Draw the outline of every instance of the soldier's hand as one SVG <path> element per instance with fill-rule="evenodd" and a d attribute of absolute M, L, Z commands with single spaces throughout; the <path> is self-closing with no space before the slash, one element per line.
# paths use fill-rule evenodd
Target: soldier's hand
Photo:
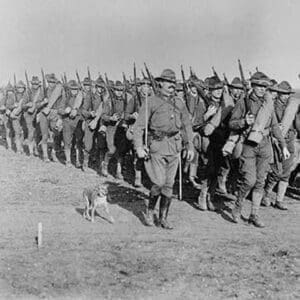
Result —
<path fill-rule="evenodd" d="M 283 150 L 283 156 L 284 160 L 288 159 L 290 157 L 290 153 L 287 148 L 288 147 L 284 147 Z"/>
<path fill-rule="evenodd" d="M 29 102 L 25 105 L 29 108 L 31 108 L 33 106 L 33 102 Z"/>
<path fill-rule="evenodd" d="M 110 120 L 114 122 L 118 121 L 120 117 L 119 116 L 116 112 L 114 115 L 110 117 Z"/>
<path fill-rule="evenodd" d="M 70 107 L 66 107 L 65 109 L 65 113 L 68 114 L 70 114 L 72 109 Z"/>
<path fill-rule="evenodd" d="M 47 115 L 50 113 L 50 108 L 49 107 L 45 107 L 43 110 L 43 112 L 46 116 Z"/>
<path fill-rule="evenodd" d="M 133 112 L 135 113 L 131 114 L 131 117 L 136 120 L 138 117 L 138 113 L 137 112 Z"/>
<path fill-rule="evenodd" d="M 91 118 L 95 118 L 96 114 L 94 111 L 91 111 L 90 114 Z"/>
<path fill-rule="evenodd" d="M 213 105 L 210 105 L 207 110 L 207 111 L 204 116 L 205 120 L 206 120 L 216 113 L 217 111 L 217 107 Z"/>
<path fill-rule="evenodd" d="M 188 162 L 192 161 L 194 157 L 194 151 L 192 150 L 187 150 L 186 153 L 186 158 Z"/>
<path fill-rule="evenodd" d="M 70 117 L 72 118 L 76 117 L 77 113 L 77 110 L 76 109 L 72 109 L 70 113 Z"/>
<path fill-rule="evenodd" d="M 8 109 L 7 108 L 5 113 L 8 117 L 10 115 L 11 111 Z"/>
<path fill-rule="evenodd" d="M 138 147 L 136 150 L 138 158 L 142 158 L 140 159 L 147 157 L 148 153 L 147 153 L 146 149 L 145 149 L 142 147 Z"/>
<path fill-rule="evenodd" d="M 254 124 L 255 119 L 253 114 L 249 113 L 247 113 L 245 119 L 245 120 L 247 124 L 248 126 L 249 124 L 249 126 Z"/>
<path fill-rule="evenodd" d="M 44 104 L 48 104 L 48 98 L 44 98 L 43 103 Z"/>

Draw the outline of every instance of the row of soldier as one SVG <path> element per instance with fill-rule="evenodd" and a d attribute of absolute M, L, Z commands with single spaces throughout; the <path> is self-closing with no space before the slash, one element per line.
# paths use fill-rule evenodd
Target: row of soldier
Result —
<path fill-rule="evenodd" d="M 66 166 L 71 167 L 71 147 L 76 149 L 76 166 L 87 172 L 89 159 L 95 140 L 100 149 L 101 171 L 103 176 L 108 176 L 108 165 L 112 157 L 117 159 L 116 178 L 122 179 L 122 166 L 125 155 L 129 150 L 134 154 L 135 186 L 141 186 L 142 169 L 144 167 L 152 183 L 145 220 L 146 225 L 154 225 L 155 206 L 159 200 L 159 224 L 162 228 L 171 229 L 167 217 L 172 198 L 173 188 L 178 166 L 188 173 L 189 181 L 200 192 L 195 206 L 201 210 L 215 210 L 216 193 L 227 194 L 228 186 L 237 197 L 232 212 L 232 221 L 237 223 L 240 219 L 243 202 L 251 191 L 252 207 L 248 222 L 258 227 L 265 226 L 258 216 L 260 204 L 270 206 L 270 195 L 275 185 L 278 184 L 276 201 L 274 207 L 285 210 L 287 208 L 283 201 L 295 156 L 295 140 L 300 129 L 300 121 L 298 111 L 299 104 L 298 99 L 292 97 L 293 91 L 289 83 L 285 81 L 278 83 L 259 71 L 255 72 L 247 82 L 243 76 L 234 78 L 230 84 L 226 78 L 222 81 L 214 70 L 214 75 L 202 81 L 193 72 L 187 81 L 182 70 L 182 82 L 177 82 L 175 73 L 167 68 L 157 79 L 147 70 L 147 75 L 140 81 L 134 73 L 134 81 L 130 82 L 126 80 L 113 82 L 100 76 L 93 82 L 89 76 L 82 81 L 70 80 L 68 83 L 64 77 L 60 82 L 53 73 L 43 76 L 42 83 L 36 75 L 32 77 L 31 86 L 20 81 L 13 86 L 9 83 L 1 97 L 0 112 L 5 127 L 7 147 L 11 149 L 13 136 L 17 152 L 22 153 L 22 119 L 25 123 L 26 141 L 31 156 L 40 148 L 45 162 L 58 160 L 57 156 L 63 143 Z M 47 157 L 49 144 L 51 149 L 51 157 Z M 183 156 L 186 163 L 181 164 Z"/>

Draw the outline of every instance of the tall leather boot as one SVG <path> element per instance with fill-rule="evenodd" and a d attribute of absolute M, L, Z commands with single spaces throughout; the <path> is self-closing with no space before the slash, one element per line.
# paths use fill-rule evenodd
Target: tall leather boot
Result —
<path fill-rule="evenodd" d="M 160 201 L 159 219 L 160 224 L 162 228 L 170 230 L 174 228 L 167 222 L 167 218 L 169 210 L 169 209 L 171 202 L 171 198 L 165 197 L 167 196 L 162 195 Z"/>
<path fill-rule="evenodd" d="M 66 148 L 64 151 L 65 153 L 66 161 L 65 163 L 66 167 L 72 167 L 71 160 L 71 149 Z"/>
<path fill-rule="evenodd" d="M 288 182 L 282 181 L 280 181 L 278 185 L 277 195 L 276 200 L 274 207 L 279 209 L 282 210 L 287 210 L 287 206 L 283 203 L 285 193 L 288 186 Z"/>
<path fill-rule="evenodd" d="M 201 185 L 201 189 L 200 193 L 198 197 L 198 202 L 194 204 L 197 208 L 203 211 L 206 211 L 207 209 L 207 194 L 208 190 L 207 181 L 205 180 Z"/>
<path fill-rule="evenodd" d="M 197 166 L 198 168 L 197 164 L 191 163 L 190 162 L 189 169 L 189 180 L 191 184 L 192 184 L 195 189 L 199 189 L 199 190 L 201 189 L 201 185 L 196 182 L 197 174 Z"/>
<path fill-rule="evenodd" d="M 109 152 L 106 152 L 104 158 L 104 159 L 101 164 L 101 170 L 102 176 L 107 177 L 108 175 L 108 166 L 110 158 L 109 154 L 107 153 Z"/>
<path fill-rule="evenodd" d="M 259 208 L 261 204 L 262 196 L 263 198 L 263 193 L 255 192 L 253 192 L 252 195 L 252 207 L 250 216 L 248 222 L 250 224 L 252 224 L 257 227 L 261 228 L 265 227 L 265 226 L 263 222 L 259 220 L 258 214 Z"/>
<path fill-rule="evenodd" d="M 149 202 L 147 208 L 145 216 L 144 214 L 145 220 L 145 224 L 148 226 L 154 226 L 154 212 L 156 204 L 160 195 L 155 196 L 151 196 L 150 194 Z"/>
<path fill-rule="evenodd" d="M 217 182 L 218 186 L 216 190 L 216 192 L 223 195 L 227 195 L 228 192 L 227 191 L 226 185 L 228 174 L 228 172 L 227 172 L 223 174 L 219 174 L 217 178 Z"/>
<path fill-rule="evenodd" d="M 272 182 L 273 181 L 267 181 L 267 183 L 265 187 L 264 192 L 263 198 L 261 202 L 261 205 L 267 207 L 269 207 L 270 206 L 272 201 L 271 200 L 271 194 L 275 185 L 276 185 L 276 181 Z"/>
<path fill-rule="evenodd" d="M 42 143 L 41 146 L 42 150 L 43 160 L 45 162 L 50 162 L 49 158 L 48 157 L 48 151 L 47 144 Z"/>
<path fill-rule="evenodd" d="M 82 165 L 80 161 L 80 152 L 81 152 L 78 148 L 77 146 L 75 149 L 76 160 L 75 164 L 76 168 L 81 168 L 82 166 Z"/>

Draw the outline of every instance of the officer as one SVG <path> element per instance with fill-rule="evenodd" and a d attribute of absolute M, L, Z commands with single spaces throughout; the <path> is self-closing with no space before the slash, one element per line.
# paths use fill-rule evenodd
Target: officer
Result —
<path fill-rule="evenodd" d="M 186 138 L 185 143 L 188 160 L 192 160 L 194 155 L 192 139 L 192 132 L 191 123 L 187 109 L 181 98 L 178 98 L 175 93 L 176 81 L 176 77 L 174 71 L 170 69 L 166 69 L 162 73 L 160 77 L 156 78 L 160 86 L 158 94 L 150 97 L 142 106 L 134 128 L 134 142 L 138 157 L 143 158 L 148 157 L 145 161 L 145 167 L 148 175 L 153 185 L 150 192 L 150 197 L 145 220 L 146 224 L 150 226 L 154 225 L 154 217 L 153 215 L 156 204 L 160 196 L 159 223 L 162 228 L 169 229 L 173 229 L 166 220 L 171 202 L 174 182 L 182 149 L 182 136 Z M 143 137 L 144 131 L 146 126 L 149 134 L 148 139 L 148 144 L 144 146 Z M 149 149 L 149 153 L 145 150 L 145 146 Z M 184 133 L 181 137 L 182 132 Z"/>

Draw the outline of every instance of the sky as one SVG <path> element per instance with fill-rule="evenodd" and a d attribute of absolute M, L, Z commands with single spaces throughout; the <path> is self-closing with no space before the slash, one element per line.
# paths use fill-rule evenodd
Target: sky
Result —
<path fill-rule="evenodd" d="M 238 74 L 237 58 L 241 59 L 246 77 L 257 68 L 278 81 L 287 80 L 295 87 L 300 87 L 298 76 L 300 72 L 300 0 L 294 0 L 184 0 L 25 0 L 0 0 L 0 85 L 6 84 L 16 73 L 17 79 L 24 79 L 25 68 L 29 75 L 40 75 L 41 66 L 46 73 L 56 73 L 58 77 L 66 71 L 68 79 L 75 79 L 76 68 L 82 78 L 86 75 L 88 65 L 94 78 L 105 71 L 111 79 L 121 79 L 122 71 L 132 77 L 134 61 L 139 71 L 145 61 L 153 74 L 158 75 L 166 68 L 172 68 L 180 79 L 180 65 L 184 65 L 187 75 L 190 65 L 201 79 L 211 75 L 212 65 L 222 75 L 224 71 L 230 80 Z"/>

